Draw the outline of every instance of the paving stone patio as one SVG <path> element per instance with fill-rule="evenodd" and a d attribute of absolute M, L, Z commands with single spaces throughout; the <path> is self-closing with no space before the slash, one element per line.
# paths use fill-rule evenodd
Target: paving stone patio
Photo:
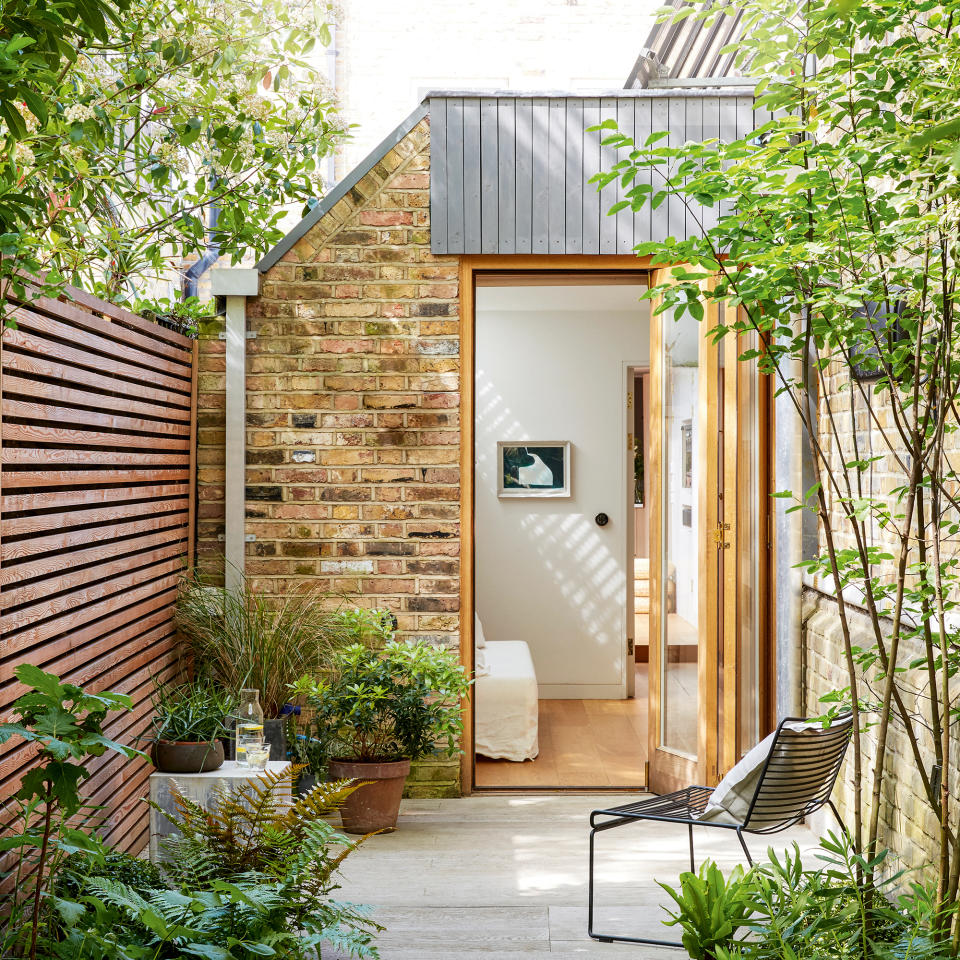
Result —
<path fill-rule="evenodd" d="M 373 905 L 376 917 L 386 928 L 379 941 L 382 960 L 452 960 L 479 954 L 510 960 L 545 954 L 560 960 L 589 956 L 679 960 L 684 954 L 677 950 L 594 942 L 586 936 L 587 818 L 591 809 L 634 799 L 624 795 L 576 795 L 475 796 L 459 800 L 405 800 L 397 832 L 371 838 L 346 861 L 341 899 Z M 614 830 L 598 839 L 598 901 L 607 905 L 598 913 L 604 929 L 672 940 L 675 932 L 659 923 L 666 897 L 652 878 L 675 879 L 688 863 L 686 830 L 646 824 Z M 699 830 L 697 857 L 712 857 L 728 867 L 740 861 L 739 848 L 732 831 Z M 795 841 L 805 850 L 815 845 L 817 839 L 808 828 L 797 827 L 775 838 L 778 850 Z M 763 838 L 753 838 L 751 849 L 756 857 L 770 844 Z"/>

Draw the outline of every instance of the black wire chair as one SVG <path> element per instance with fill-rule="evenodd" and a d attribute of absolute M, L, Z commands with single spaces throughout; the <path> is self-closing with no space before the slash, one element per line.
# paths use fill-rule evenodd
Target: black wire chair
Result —
<path fill-rule="evenodd" d="M 693 826 L 734 830 L 749 864 L 754 865 L 743 834 L 772 834 L 787 829 L 825 805 L 833 812 L 842 830 L 846 829 L 830 797 L 841 768 L 852 730 L 852 716 L 845 713 L 821 729 L 792 730 L 787 724 L 805 723 L 801 718 L 785 718 L 778 726 L 747 813 L 742 823 L 699 820 L 713 791 L 710 787 L 695 786 L 654 798 L 592 812 L 590 817 L 588 901 L 588 935 L 604 943 L 617 941 L 652 945 L 682 947 L 680 942 L 597 933 L 594 929 L 594 870 L 596 834 L 635 822 L 646 821 L 688 825 L 691 872 L 695 872 Z"/>

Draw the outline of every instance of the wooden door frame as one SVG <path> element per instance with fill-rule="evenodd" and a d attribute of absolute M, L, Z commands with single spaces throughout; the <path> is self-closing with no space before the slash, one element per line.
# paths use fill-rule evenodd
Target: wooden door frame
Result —
<path fill-rule="evenodd" d="M 460 428 L 460 589 L 459 593 L 460 659 L 469 675 L 474 671 L 475 572 L 475 493 L 474 489 L 475 433 L 475 274 L 488 272 L 543 274 L 635 272 L 646 275 L 652 283 L 655 268 L 649 259 L 629 255 L 464 255 L 459 258 Z M 775 627 L 771 603 L 774 548 L 771 467 L 773 427 L 772 385 L 769 377 L 761 376 L 758 388 L 760 447 L 760 495 L 767 508 L 761 511 L 761 522 L 766 522 L 768 533 L 761 548 L 760 577 L 759 670 L 761 723 L 772 729 L 775 718 L 775 700 L 772 683 L 775 678 Z M 717 716 L 715 699 L 712 713 L 704 712 L 702 690 L 698 721 L 699 770 L 701 782 L 715 783 L 721 754 L 726 757 L 735 749 L 723 738 L 718 742 L 715 723 L 706 718 Z M 468 795 L 474 791 L 474 706 L 471 688 L 463 703 L 463 753 L 461 757 L 461 794 Z M 660 463 L 662 422 L 660 398 L 651 396 L 648 411 L 651 463 Z M 654 622 L 656 604 L 651 596 L 649 673 L 659 668 L 659 621 Z M 659 325 L 650 314 L 650 370 L 663 359 Z M 660 529 L 662 504 L 651 495 L 648 523 L 651 540 L 651 588 L 653 584 L 653 530 Z M 659 704 L 650 703 L 650 754 L 659 730 Z M 709 303 L 704 322 L 708 329 L 717 322 L 717 305 Z M 711 655 L 715 673 L 718 653 L 715 643 Z M 713 529 L 704 524 L 702 536 Z M 701 550 L 701 562 L 708 551 Z"/>
<path fill-rule="evenodd" d="M 632 272 L 649 275 L 650 259 L 632 255 L 464 255 L 459 258 L 460 356 L 460 575 L 459 613 L 461 662 L 469 675 L 473 676 L 474 664 L 475 579 L 475 542 L 474 531 L 475 509 L 474 473 L 475 449 L 475 274 L 488 272 L 557 274 L 562 273 L 609 273 Z M 472 687 L 463 704 L 463 734 L 461 764 L 461 795 L 470 795 L 474 790 L 474 708 Z"/>

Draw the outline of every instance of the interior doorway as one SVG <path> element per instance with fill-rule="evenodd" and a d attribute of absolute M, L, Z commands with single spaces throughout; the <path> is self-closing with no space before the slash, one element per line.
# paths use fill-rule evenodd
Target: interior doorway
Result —
<path fill-rule="evenodd" d="M 641 308 L 646 341 L 613 351 L 601 316 L 631 284 L 639 289 L 672 275 L 626 257 L 476 257 L 461 259 L 462 442 L 461 656 L 468 669 L 479 668 L 465 717 L 466 745 L 461 771 L 465 789 L 648 788 L 658 793 L 693 783 L 712 783 L 773 726 L 771 459 L 772 388 L 742 357 L 759 349 L 747 333 L 725 336 L 718 345 L 708 333 L 724 320 L 719 306 L 708 304 L 703 322 Z M 521 752 L 510 758 L 485 739 L 490 717 L 512 728 Z M 590 488 L 577 469 L 596 467 L 614 486 Z M 491 674 L 509 678 L 491 699 L 483 693 Z M 612 436 L 612 446 L 597 450 L 601 438 Z M 630 291 L 631 310 L 640 293 Z M 593 367 L 608 363 L 601 377 Z"/>
<path fill-rule="evenodd" d="M 638 659 L 636 617 L 637 466 L 642 477 L 648 454 L 637 446 L 638 374 L 649 366 L 649 305 L 641 300 L 646 276 L 536 275 L 478 277 L 475 305 L 474 510 L 475 687 L 474 692 L 475 787 L 504 789 L 637 788 L 645 786 L 648 737 L 645 661 Z"/>

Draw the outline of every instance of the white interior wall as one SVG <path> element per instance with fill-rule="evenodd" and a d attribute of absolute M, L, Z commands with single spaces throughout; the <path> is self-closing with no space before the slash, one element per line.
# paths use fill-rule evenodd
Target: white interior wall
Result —
<path fill-rule="evenodd" d="M 476 300 L 476 410 L 475 483 L 476 605 L 488 641 L 521 639 L 529 643 L 543 698 L 615 698 L 625 696 L 626 600 L 627 579 L 628 471 L 627 365 L 647 366 L 649 350 L 649 306 L 638 301 L 643 288 L 631 285 L 528 287 L 479 287 Z M 570 441 L 572 448 L 572 497 L 501 499 L 497 497 L 497 441 Z M 593 517 L 602 510 L 611 520 L 605 527 L 597 526 Z"/>

